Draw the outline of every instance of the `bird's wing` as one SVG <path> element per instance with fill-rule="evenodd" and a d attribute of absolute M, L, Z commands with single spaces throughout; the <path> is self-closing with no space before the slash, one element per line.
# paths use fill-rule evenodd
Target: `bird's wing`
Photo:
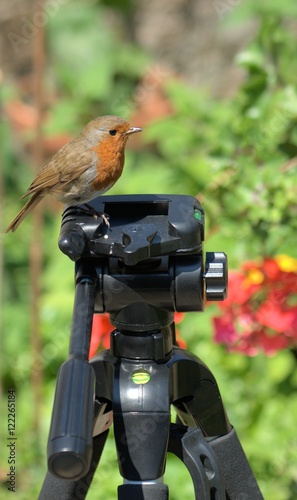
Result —
<path fill-rule="evenodd" d="M 89 149 L 87 150 L 81 151 L 77 155 L 77 149 L 75 153 L 67 146 L 71 145 L 69 143 L 57 152 L 49 162 L 45 164 L 21 199 L 38 192 L 43 191 L 47 192 L 53 189 L 57 186 L 59 190 L 63 190 L 63 186 L 76 179 L 89 168 L 91 167 L 94 161 L 93 151 Z"/>

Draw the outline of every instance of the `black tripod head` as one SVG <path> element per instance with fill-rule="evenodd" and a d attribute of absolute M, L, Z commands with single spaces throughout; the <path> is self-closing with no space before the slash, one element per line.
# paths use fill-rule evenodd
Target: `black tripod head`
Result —
<path fill-rule="evenodd" d="M 204 212 L 199 202 L 193 197 L 181 195 L 130 195 L 99 197 L 90 204 L 95 212 L 109 214 L 111 227 L 107 227 L 100 217 L 96 220 L 92 214 L 79 207 L 69 207 L 64 213 L 59 241 L 59 248 L 74 261 L 96 259 L 98 287 L 95 303 L 95 312 L 109 312 L 112 323 L 119 329 L 143 331 L 161 328 L 172 323 L 173 311 L 203 311 L 205 300 L 224 300 L 227 292 L 227 258 L 223 252 L 207 252 L 203 256 L 204 226 Z"/>

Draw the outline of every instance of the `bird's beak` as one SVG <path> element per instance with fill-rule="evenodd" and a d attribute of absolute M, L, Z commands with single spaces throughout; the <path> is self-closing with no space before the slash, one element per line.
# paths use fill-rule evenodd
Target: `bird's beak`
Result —
<path fill-rule="evenodd" d="M 125 134 L 129 135 L 135 133 L 141 132 L 144 129 L 137 127 L 132 127 L 128 129 L 125 133 Z"/>

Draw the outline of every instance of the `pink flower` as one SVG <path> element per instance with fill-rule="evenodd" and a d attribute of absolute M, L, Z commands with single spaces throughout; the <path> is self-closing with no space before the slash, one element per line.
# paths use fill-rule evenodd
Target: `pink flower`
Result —
<path fill-rule="evenodd" d="M 235 341 L 237 339 L 237 335 L 235 327 L 230 315 L 226 314 L 221 317 L 214 317 L 213 319 L 215 331 L 214 341 L 218 343 L 223 343 L 228 345 L 232 345 Z"/>
<path fill-rule="evenodd" d="M 231 271 L 229 277 L 228 298 L 219 305 L 222 314 L 213 318 L 214 330 L 214 341 L 225 344 L 229 351 L 237 351 L 249 355 L 254 355 L 263 350 L 268 355 L 274 355 L 278 350 L 290 347 L 295 347 L 297 343 L 297 260 L 285 255 L 281 255 L 274 258 L 267 258 L 259 262 L 245 262 L 239 271 Z"/>

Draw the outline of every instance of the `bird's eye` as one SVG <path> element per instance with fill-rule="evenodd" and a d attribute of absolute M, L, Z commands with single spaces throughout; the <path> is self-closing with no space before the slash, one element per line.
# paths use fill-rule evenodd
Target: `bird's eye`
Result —
<path fill-rule="evenodd" d="M 112 129 L 113 130 L 109 130 L 109 134 L 112 136 L 115 136 L 117 132 L 116 130 Z"/>

